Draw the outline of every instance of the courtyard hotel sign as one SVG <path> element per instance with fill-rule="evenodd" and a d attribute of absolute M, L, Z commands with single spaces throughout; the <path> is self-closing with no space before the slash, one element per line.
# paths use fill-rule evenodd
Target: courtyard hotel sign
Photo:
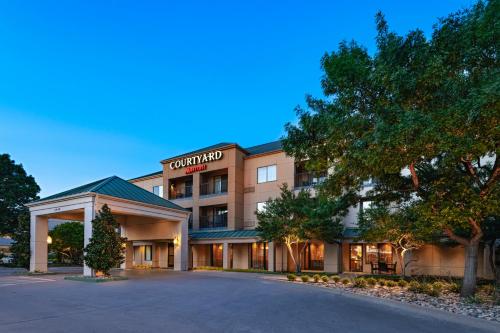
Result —
<path fill-rule="evenodd" d="M 207 163 L 215 161 L 222 159 L 223 155 L 222 151 L 216 150 L 218 151 L 213 151 L 189 157 L 177 159 L 178 160 L 172 161 L 169 165 L 170 169 L 173 170 L 181 168 L 186 168 L 186 174 L 204 170 L 207 168 L 206 162 Z"/>

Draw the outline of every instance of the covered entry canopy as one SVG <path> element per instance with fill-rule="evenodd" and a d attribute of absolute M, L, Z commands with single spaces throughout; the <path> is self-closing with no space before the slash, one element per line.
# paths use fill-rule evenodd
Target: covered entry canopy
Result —
<path fill-rule="evenodd" d="M 107 178 L 84 185 L 32 202 L 28 204 L 31 218 L 31 237 L 30 246 L 31 252 L 30 271 L 47 272 L 47 251 L 48 219 L 53 218 L 80 221 L 84 222 L 84 245 L 87 245 L 92 234 L 92 226 L 91 222 L 103 205 L 107 204 L 120 224 L 122 236 L 127 237 L 127 241 L 142 240 L 153 240 L 170 239 L 175 240 L 174 261 L 174 270 L 186 270 L 188 265 L 188 221 L 190 212 L 175 204 L 124 180 L 116 176 Z M 84 265 L 84 275 L 93 275 L 92 269 Z M 130 255 L 127 250 L 125 266 L 131 262 Z"/>

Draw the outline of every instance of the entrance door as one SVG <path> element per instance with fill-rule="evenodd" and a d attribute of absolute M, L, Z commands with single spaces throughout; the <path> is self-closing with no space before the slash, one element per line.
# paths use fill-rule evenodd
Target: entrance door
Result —
<path fill-rule="evenodd" d="M 168 243 L 168 266 L 169 268 L 173 268 L 174 266 L 174 244 L 172 243 Z"/>
<path fill-rule="evenodd" d="M 362 272 L 363 270 L 363 260 L 362 245 L 358 244 L 350 244 L 350 271 L 353 272 Z"/>

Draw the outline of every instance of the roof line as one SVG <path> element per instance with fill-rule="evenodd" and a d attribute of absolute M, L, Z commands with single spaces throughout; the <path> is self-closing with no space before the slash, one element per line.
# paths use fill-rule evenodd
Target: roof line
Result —
<path fill-rule="evenodd" d="M 118 178 L 118 177 L 114 175 L 107 178 L 103 181 L 97 184 L 93 187 L 88 190 L 87 192 L 94 193 L 98 193 L 94 191 L 98 191 L 102 186 L 106 184 L 113 179 Z"/>

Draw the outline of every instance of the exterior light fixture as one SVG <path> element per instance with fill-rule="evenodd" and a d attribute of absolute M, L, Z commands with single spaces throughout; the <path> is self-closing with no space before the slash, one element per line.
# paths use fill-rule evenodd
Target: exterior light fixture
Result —
<path fill-rule="evenodd" d="M 53 237 L 49 236 L 47 238 L 47 244 L 52 244 L 52 238 Z"/>
<path fill-rule="evenodd" d="M 173 245 L 176 246 L 180 243 L 179 242 L 177 235 L 173 240 Z"/>

